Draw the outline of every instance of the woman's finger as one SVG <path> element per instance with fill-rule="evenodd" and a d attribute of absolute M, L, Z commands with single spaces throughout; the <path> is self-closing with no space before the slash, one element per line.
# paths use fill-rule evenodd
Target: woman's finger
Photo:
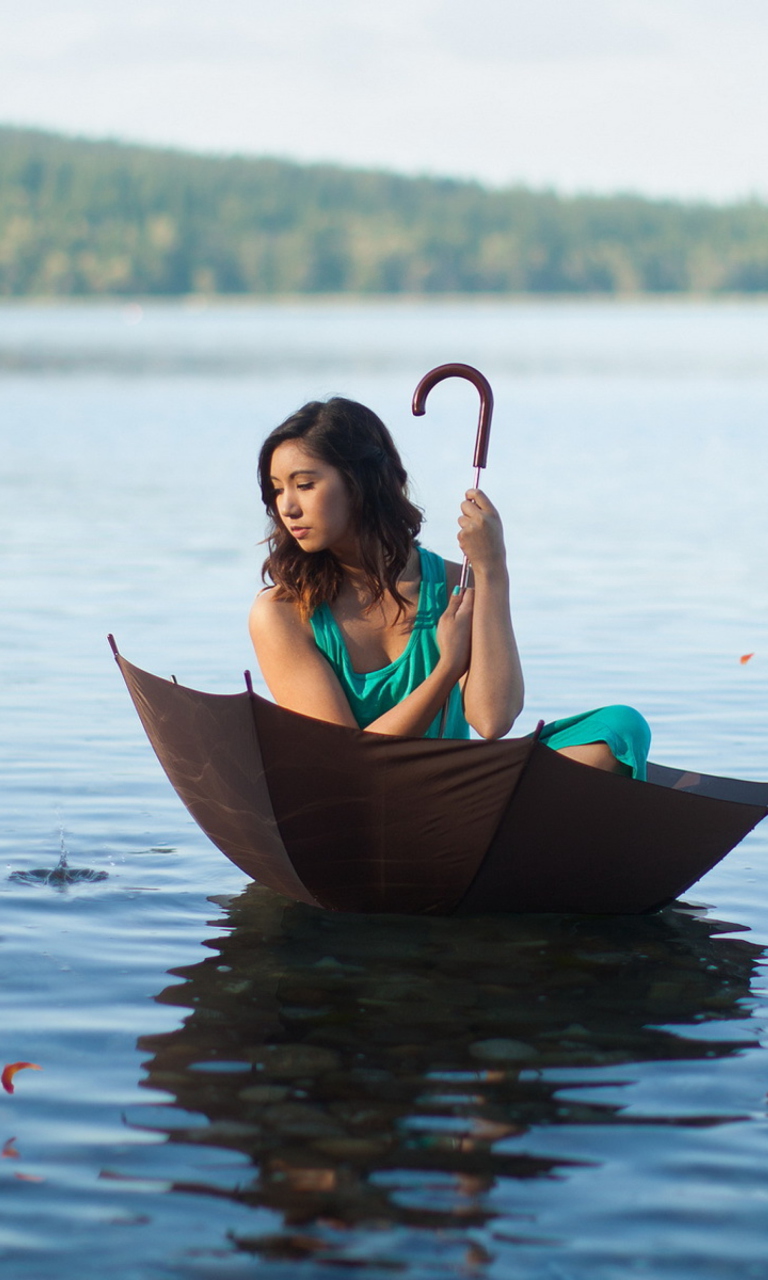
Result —
<path fill-rule="evenodd" d="M 478 488 L 471 488 L 466 491 L 466 497 L 477 505 L 483 506 L 489 509 L 494 509 L 494 504 L 484 491 Z"/>

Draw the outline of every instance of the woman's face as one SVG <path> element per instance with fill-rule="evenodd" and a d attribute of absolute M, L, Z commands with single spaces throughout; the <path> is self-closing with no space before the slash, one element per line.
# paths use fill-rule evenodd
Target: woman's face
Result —
<path fill-rule="evenodd" d="M 304 448 L 299 440 L 290 440 L 277 446 L 272 454 L 270 474 L 274 495 L 274 507 L 283 525 L 307 553 L 331 549 L 340 559 L 352 551 L 357 543 L 349 493 L 341 473 L 334 467 L 320 460 Z"/>

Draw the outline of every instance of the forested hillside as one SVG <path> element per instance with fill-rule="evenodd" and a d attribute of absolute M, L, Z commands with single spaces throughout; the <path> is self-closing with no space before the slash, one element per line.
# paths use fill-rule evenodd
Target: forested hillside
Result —
<path fill-rule="evenodd" d="M 566 197 L 523 189 L 489 190 L 474 182 L 409 177 L 268 159 L 208 156 L 108 142 L 92 142 L 27 130 L 0 128 L 0 295 L 32 296 L 329 293 L 531 292 L 535 293 L 734 292 L 768 291 L 768 207 L 755 201 L 727 208 L 642 199 L 636 196 Z"/>

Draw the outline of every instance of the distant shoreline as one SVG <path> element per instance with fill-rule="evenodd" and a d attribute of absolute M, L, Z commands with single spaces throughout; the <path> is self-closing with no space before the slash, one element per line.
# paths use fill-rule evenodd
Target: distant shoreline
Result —
<path fill-rule="evenodd" d="M 468 293 L 424 294 L 386 293 L 378 294 L 345 292 L 341 293 L 231 294 L 199 295 L 193 294 L 141 295 L 0 295 L 0 309 L 20 309 L 36 307 L 48 309 L 79 308 L 127 309 L 138 306 L 146 310 L 174 307 L 186 309 L 191 312 L 217 309 L 303 307 L 387 306 L 437 308 L 443 306 L 536 306 L 540 308 L 584 305 L 680 307 L 710 305 L 721 307 L 737 305 L 763 306 L 768 304 L 768 292 L 746 291 L 739 293 L 696 293 L 692 292 L 615 294 L 602 292 L 530 293 Z"/>
<path fill-rule="evenodd" d="M 105 142 L 99 143 L 0 127 L 0 298 L 140 300 L 196 299 L 198 304 L 330 299 L 427 301 L 474 300 L 563 302 L 591 299 L 624 301 L 768 296 L 768 205 L 749 200 L 731 207 L 648 199 L 637 195 L 569 196 L 517 187 L 494 191 L 475 183 L 266 159 L 220 158 Z"/>

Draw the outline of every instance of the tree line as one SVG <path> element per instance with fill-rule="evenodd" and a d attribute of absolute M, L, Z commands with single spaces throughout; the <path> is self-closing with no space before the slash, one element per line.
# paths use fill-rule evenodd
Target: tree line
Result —
<path fill-rule="evenodd" d="M 350 293 L 369 294 L 512 293 L 744 293 L 768 291 L 768 206 L 754 200 L 728 206 L 647 199 L 636 195 L 568 196 L 516 187 L 496 191 L 471 181 L 418 177 L 275 159 L 202 155 L 109 141 L 91 141 L 26 129 L 0 128 L 0 296 L 23 296 Z"/>

